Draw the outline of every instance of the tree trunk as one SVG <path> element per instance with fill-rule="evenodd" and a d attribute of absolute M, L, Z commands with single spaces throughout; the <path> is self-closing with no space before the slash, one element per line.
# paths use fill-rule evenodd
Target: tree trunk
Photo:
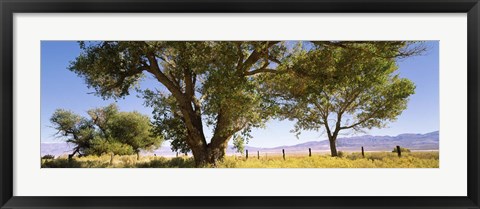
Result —
<path fill-rule="evenodd" d="M 225 156 L 229 137 L 225 139 L 224 139 L 222 143 L 211 143 L 204 147 L 202 146 L 198 147 L 191 147 L 192 153 L 194 157 L 195 161 L 196 167 L 216 167 L 218 162 L 222 160 Z"/>
<path fill-rule="evenodd" d="M 191 119 L 187 120 L 185 117 L 185 122 L 187 127 L 188 133 L 188 139 L 187 143 L 192 151 L 195 161 L 196 167 L 216 167 L 218 161 L 223 159 L 225 155 L 228 141 L 235 132 L 236 131 L 227 131 L 230 127 L 228 121 L 227 123 L 220 113 L 217 119 L 217 124 L 212 138 L 209 144 L 208 142 L 207 144 L 204 134 L 202 125 L 201 116 L 197 114 L 190 114 Z"/>
<path fill-rule="evenodd" d="M 194 158 L 195 162 L 195 166 L 198 167 L 204 167 L 208 165 L 207 159 L 207 155 L 206 150 L 202 147 L 194 147 L 191 145 L 189 145 L 192 152 L 192 154 Z"/>
<path fill-rule="evenodd" d="M 228 139 L 231 137 L 229 137 L 225 139 L 222 139 L 223 142 L 219 144 L 211 143 L 209 144 L 207 152 L 208 154 L 208 160 L 209 164 L 215 167 L 217 166 L 217 162 L 218 162 L 224 159 L 226 152 L 227 145 Z"/>
<path fill-rule="evenodd" d="M 334 157 L 338 156 L 337 152 L 336 143 L 336 139 L 332 138 L 329 138 L 330 145 L 331 155 L 333 157 Z"/>
<path fill-rule="evenodd" d="M 336 125 L 334 132 L 332 133 L 330 128 L 328 124 L 328 118 L 325 117 L 323 120 L 324 120 L 325 126 L 330 144 L 331 156 L 334 157 L 338 156 L 336 145 L 336 139 L 340 130 L 340 123 L 338 119 Z"/>
<path fill-rule="evenodd" d="M 80 151 L 78 150 L 80 149 L 76 148 L 73 153 L 68 155 L 68 159 L 71 160 L 76 153 Z"/>
<path fill-rule="evenodd" d="M 336 145 L 336 140 L 340 130 L 340 124 L 337 120 L 335 131 L 334 129 L 333 134 L 328 127 L 326 124 L 328 137 L 330 144 L 331 156 L 333 157 L 337 157 L 338 155 Z"/>

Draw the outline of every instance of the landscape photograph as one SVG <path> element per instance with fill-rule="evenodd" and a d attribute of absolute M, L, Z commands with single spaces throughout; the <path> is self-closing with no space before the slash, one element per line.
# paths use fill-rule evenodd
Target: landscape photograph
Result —
<path fill-rule="evenodd" d="M 40 168 L 205 168 L 209 169 L 240 168 L 440 168 L 439 91 L 439 41 L 391 41 L 329 40 L 186 41 L 58 41 L 41 41 L 41 109 Z"/>

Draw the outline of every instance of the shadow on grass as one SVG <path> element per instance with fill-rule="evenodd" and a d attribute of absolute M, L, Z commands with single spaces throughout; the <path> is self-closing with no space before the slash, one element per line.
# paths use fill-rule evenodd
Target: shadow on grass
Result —
<path fill-rule="evenodd" d="M 146 162 L 128 163 L 112 166 L 109 162 L 90 160 L 76 160 L 75 158 L 68 160 L 70 159 L 63 159 L 65 158 L 42 160 L 41 168 L 106 168 L 110 167 L 123 168 L 195 168 L 195 163 L 193 158 L 173 158 L 169 159 L 161 157 L 159 157 Z"/>
<path fill-rule="evenodd" d="M 195 163 L 193 159 L 194 158 L 180 158 L 180 157 L 168 159 L 166 158 L 160 157 L 147 162 L 137 163 L 134 167 L 141 168 L 193 168 L 195 167 Z"/>
<path fill-rule="evenodd" d="M 50 160 L 46 160 L 42 161 L 42 168 L 83 168 L 82 163 L 81 163 L 74 159 L 54 159 Z"/>

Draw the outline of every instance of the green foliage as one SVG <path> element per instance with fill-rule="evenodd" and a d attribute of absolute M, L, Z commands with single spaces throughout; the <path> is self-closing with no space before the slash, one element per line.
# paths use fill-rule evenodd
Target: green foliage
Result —
<path fill-rule="evenodd" d="M 43 156 L 42 155 L 41 159 L 53 159 L 56 157 L 54 155 L 50 155 L 48 154 Z"/>
<path fill-rule="evenodd" d="M 53 128 L 57 130 L 57 134 L 58 136 L 66 138 L 66 142 L 71 143 L 75 145 L 74 149 L 74 154 L 78 152 L 82 153 L 83 152 L 90 147 L 90 143 L 94 136 L 95 129 L 93 123 L 85 118 L 78 115 L 70 111 L 62 109 L 57 109 L 50 118 L 50 122 L 53 124 Z"/>
<path fill-rule="evenodd" d="M 55 111 L 50 120 L 54 126 L 52 127 L 58 130 L 61 135 L 67 136 L 74 133 L 77 133 L 80 128 L 85 121 L 81 116 L 77 115 L 70 111 L 61 109 L 57 109 L 59 110 Z"/>
<path fill-rule="evenodd" d="M 129 95 L 129 89 L 137 85 L 142 76 L 141 71 L 144 70 L 143 63 L 148 62 L 144 52 L 150 48 L 142 42 L 110 42 L 79 42 L 82 52 L 70 66 L 70 70 L 81 76 L 88 75 L 86 82 L 88 86 L 96 90 L 96 94 L 104 98 L 114 98 Z"/>
<path fill-rule="evenodd" d="M 239 134 L 235 134 L 233 137 L 233 146 L 237 153 L 239 153 L 243 154 L 245 150 L 245 139 L 240 135 Z"/>
<path fill-rule="evenodd" d="M 400 146 L 400 150 L 402 153 L 407 152 L 411 152 L 411 150 L 407 148 L 401 147 Z M 394 150 L 393 148 L 392 152 L 397 153 L 397 147 L 394 147 Z"/>
<path fill-rule="evenodd" d="M 109 106 L 98 108 L 94 108 L 87 111 L 88 115 L 89 115 L 92 121 L 98 128 L 101 132 L 102 136 L 105 137 L 110 134 L 108 131 L 108 126 L 110 121 L 115 115 L 119 114 L 119 111 L 117 105 L 113 104 L 107 105 Z"/>
<path fill-rule="evenodd" d="M 108 123 L 107 127 L 110 133 L 109 138 L 115 139 L 118 143 L 122 143 L 131 147 L 137 153 L 141 150 L 151 151 L 159 148 L 163 140 L 161 137 L 155 136 L 152 134 L 151 125 L 148 116 L 143 115 L 137 112 L 120 112 L 114 115 Z"/>
<path fill-rule="evenodd" d="M 51 120 L 54 128 L 58 130 L 59 135 L 66 138 L 66 141 L 75 145 L 73 154 L 78 153 L 85 155 L 101 155 L 107 153 L 111 153 L 121 155 L 128 155 L 140 152 L 142 150 L 150 151 L 159 147 L 163 141 L 163 137 L 155 136 L 152 131 L 152 126 L 148 117 L 137 112 L 120 112 L 115 104 L 105 107 L 88 110 L 88 114 L 92 119 L 87 119 L 65 110 L 59 109 L 52 115 Z"/>
<path fill-rule="evenodd" d="M 86 150 L 84 154 L 87 155 L 99 155 L 107 153 L 113 153 L 119 155 L 130 155 L 135 153 L 135 152 L 134 148 L 130 145 L 122 142 L 118 140 L 107 140 L 104 138 L 98 136 L 93 139 L 91 143 L 93 145 L 88 149 Z"/>
<path fill-rule="evenodd" d="M 398 69 L 396 62 L 397 56 L 412 56 L 420 50 L 405 51 L 406 42 L 385 43 L 381 42 L 316 42 L 311 50 L 296 50 L 279 68 L 280 74 L 268 81 L 271 93 L 278 95 L 278 100 L 281 106 L 281 118 L 296 120 L 294 131 L 300 134 L 301 130 L 318 130 L 324 128 L 330 140 L 335 141 L 340 131 L 346 129 L 351 129 L 359 131 L 376 127 L 381 128 L 391 121 L 395 121 L 398 116 L 407 107 L 408 97 L 414 93 L 415 86 L 412 81 L 400 77 L 395 73 Z"/>
<path fill-rule="evenodd" d="M 186 153 L 191 151 L 187 144 L 188 135 L 186 125 L 182 119 L 181 115 L 182 115 L 181 111 L 176 104 L 176 99 L 172 96 L 159 96 L 154 92 L 150 90 L 144 91 L 145 104 L 149 106 L 153 107 L 153 131 L 155 135 L 160 136 L 170 141 L 171 146 L 171 150 L 175 152 Z"/>
<path fill-rule="evenodd" d="M 146 74 L 150 74 L 166 87 L 167 93 L 154 89 L 147 89 L 144 93 L 147 105 L 153 107 L 155 133 L 171 140 L 172 150 L 179 151 L 185 153 L 189 151 L 191 146 L 204 144 L 203 123 L 213 127 L 214 131 L 214 138 L 221 140 L 228 140 L 236 132 L 262 126 L 272 115 L 272 101 L 258 89 L 262 84 L 262 78 L 255 75 L 275 71 L 268 68 L 281 60 L 285 53 L 286 49 L 282 42 L 233 42 L 229 41 L 221 42 L 204 41 L 180 42 L 123 42 L 108 41 L 106 42 L 81 42 L 82 53 L 71 63 L 70 70 L 84 78 L 88 86 L 95 89 L 96 94 L 104 98 L 121 98 L 129 94 L 130 90 L 135 89 L 138 83 Z"/>
<path fill-rule="evenodd" d="M 204 156 L 208 155 L 207 147 L 216 148 L 223 146 L 233 137 L 238 145 L 241 141 L 233 135 L 241 134 L 244 141 L 250 138 L 249 131 L 255 127 L 263 127 L 266 121 L 283 113 L 283 118 L 298 119 L 296 130 L 307 129 L 318 129 L 335 115 L 325 113 L 337 112 L 337 116 L 348 115 L 351 121 L 342 121 L 343 129 L 352 128 L 358 130 L 362 128 L 383 127 L 386 121 L 392 121 L 406 106 L 406 98 L 413 93 L 413 85 L 410 81 L 392 75 L 396 70 L 395 59 L 414 55 L 424 49 L 408 42 L 345 42 L 339 41 L 313 42 L 245 41 L 106 41 L 101 42 L 80 42 L 82 52 L 71 64 L 69 69 L 84 79 L 88 87 L 95 89 L 95 93 L 103 98 L 122 98 L 130 94 L 131 89 L 139 89 L 138 83 L 148 75 L 157 80 L 163 88 L 142 90 L 146 105 L 152 107 L 154 116 L 153 131 L 156 135 L 171 140 L 172 150 L 184 153 L 194 150 L 197 155 Z M 213 132 L 210 142 L 205 138 L 204 124 L 211 127 Z M 224 157 L 220 152 L 207 158 Z M 292 43 L 298 43 L 295 47 L 291 47 Z"/>
<path fill-rule="evenodd" d="M 284 88 L 290 92 L 282 91 L 292 98 L 291 103 L 285 105 L 287 112 L 293 112 L 289 117 L 298 119 L 297 128 L 302 129 L 316 129 L 328 124 L 328 121 L 339 122 L 339 129 L 353 128 L 358 130 L 364 128 L 383 127 L 386 121 L 393 121 L 406 107 L 408 97 L 414 93 L 415 86 L 411 81 L 394 74 L 398 69 L 393 59 L 384 59 L 381 54 L 374 56 L 370 56 L 370 51 L 374 51 L 370 45 L 366 44 L 365 46 L 358 46 L 354 49 L 344 48 L 322 48 L 306 52 L 302 51 L 291 57 L 290 66 L 283 66 L 293 70 L 293 74 L 298 76 L 296 80 L 302 82 L 301 88 L 291 89 L 296 87 Z M 388 55 L 392 52 L 383 52 Z M 350 120 L 341 120 L 348 117 Z"/>

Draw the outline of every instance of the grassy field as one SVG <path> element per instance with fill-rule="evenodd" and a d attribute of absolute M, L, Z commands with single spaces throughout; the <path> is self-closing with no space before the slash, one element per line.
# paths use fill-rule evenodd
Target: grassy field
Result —
<path fill-rule="evenodd" d="M 438 151 L 429 151 L 427 152 L 420 152 L 402 153 L 402 157 L 399 158 L 396 153 L 386 152 L 366 152 L 364 159 L 360 153 L 342 153 L 343 157 L 331 157 L 327 154 L 309 156 L 301 155 L 287 156 L 285 160 L 279 155 L 265 157 L 261 155 L 259 160 L 256 155 L 249 158 L 234 156 L 228 156 L 216 166 L 219 168 L 439 168 L 439 155 Z M 65 157 L 61 157 L 56 159 L 42 159 L 41 168 L 194 168 L 194 160 L 190 157 L 179 157 L 171 158 L 148 156 L 142 156 L 138 161 L 136 156 L 115 156 L 112 161 L 109 155 L 98 156 L 76 157 L 70 160 Z"/>

